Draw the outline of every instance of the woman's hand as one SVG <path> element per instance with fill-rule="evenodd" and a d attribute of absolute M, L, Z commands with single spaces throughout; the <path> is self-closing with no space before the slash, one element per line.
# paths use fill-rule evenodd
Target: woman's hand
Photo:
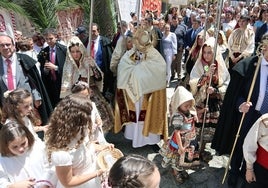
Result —
<path fill-rule="evenodd" d="M 247 113 L 249 110 L 249 109 L 252 105 L 252 103 L 250 102 L 243 102 L 239 107 L 239 112 L 243 113 Z"/>
<path fill-rule="evenodd" d="M 214 93 L 215 92 L 215 88 L 214 88 L 211 86 L 207 88 L 207 93 L 210 94 Z"/>
<path fill-rule="evenodd" d="M 89 58 L 89 64 L 92 68 L 96 66 L 95 64 L 95 60 L 93 58 Z"/>
<path fill-rule="evenodd" d="M 246 176 L 245 174 L 246 178 L 246 179 L 248 183 L 253 183 L 251 182 L 256 181 L 256 177 L 253 169 L 247 169 L 246 172 Z"/>
<path fill-rule="evenodd" d="M 207 73 L 207 76 L 212 75 L 213 75 L 216 69 L 216 65 L 217 64 L 213 63 L 209 66 L 209 69 Z"/>

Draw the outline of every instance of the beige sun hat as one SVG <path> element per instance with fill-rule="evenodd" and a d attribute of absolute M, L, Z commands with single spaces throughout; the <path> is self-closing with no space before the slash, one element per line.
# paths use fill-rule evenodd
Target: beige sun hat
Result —
<path fill-rule="evenodd" d="M 190 109 L 190 113 L 194 115 L 196 115 L 196 110 L 194 106 L 195 106 L 195 101 L 191 92 L 186 89 L 186 88 L 182 86 L 178 86 L 173 95 L 171 99 L 170 105 L 171 109 L 171 113 L 175 113 L 180 105 L 187 101 L 192 101 L 192 107 Z"/>

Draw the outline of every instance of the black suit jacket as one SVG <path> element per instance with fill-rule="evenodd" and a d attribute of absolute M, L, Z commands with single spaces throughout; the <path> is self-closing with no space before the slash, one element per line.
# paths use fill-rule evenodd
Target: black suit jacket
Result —
<path fill-rule="evenodd" d="M 22 69 L 21 62 L 16 59 L 16 74 L 15 72 L 16 78 L 16 84 L 15 82 L 16 88 L 23 88 L 31 92 L 31 88 L 30 86 L 28 77 L 25 75 Z M 0 102 L 2 107 L 3 103 L 3 94 L 8 90 L 6 78 L 4 74 L 4 64 L 2 56 L 1 55 L 0 62 L 0 74 L 1 78 L 0 81 L 0 85 L 1 100 Z M 36 94 L 32 94 L 34 95 Z M 37 96 L 33 96 L 35 97 Z"/>
<path fill-rule="evenodd" d="M 67 47 L 57 42 L 55 45 L 56 48 L 55 65 L 59 66 L 57 71 L 55 71 L 56 75 L 56 80 L 54 80 L 53 81 L 51 72 L 47 72 L 44 68 L 44 63 L 45 65 L 46 60 L 50 61 L 50 48 L 48 45 L 46 48 L 42 49 L 38 55 L 38 61 L 40 62 L 40 66 L 41 76 L 48 93 L 50 99 L 52 104 L 53 108 L 56 106 L 60 99 L 60 94 L 62 78 L 63 67 L 65 62 Z"/>
<path fill-rule="evenodd" d="M 112 54 L 112 47 L 110 39 L 106 38 L 108 37 L 100 36 L 99 43 L 99 47 L 95 57 L 95 60 L 98 65 L 101 65 L 100 68 L 104 74 L 103 85 L 103 90 L 102 92 L 107 101 L 112 102 L 115 94 L 115 83 L 116 85 L 115 79 L 111 70 L 110 69 L 110 65 Z"/>
<path fill-rule="evenodd" d="M 191 48 L 193 45 L 195 41 L 197 35 L 202 29 L 202 27 L 199 27 L 196 31 L 192 39 L 193 28 L 188 29 L 186 33 L 184 43 L 184 47 L 186 48 L 187 46 Z"/>
<path fill-rule="evenodd" d="M 155 47 L 162 56 L 162 57 L 166 57 L 164 55 L 164 51 L 162 42 L 163 34 L 159 28 L 155 27 L 153 27 L 154 32 L 156 33 L 158 42 L 157 43 Z"/>
<path fill-rule="evenodd" d="M 232 70 L 231 80 L 227 89 L 221 110 L 220 115 L 212 143 L 212 147 L 221 154 L 230 154 L 240 122 L 242 114 L 238 111 L 238 107 L 247 100 L 247 98 L 254 73 L 256 68 L 256 64 L 258 60 L 258 56 L 253 56 L 242 60 L 235 65 Z M 247 133 L 253 124 L 261 115 L 260 113 L 255 110 L 255 108 L 258 98 L 259 94 L 260 80 L 259 72 L 258 74 L 250 100 L 252 103 L 249 112 L 246 113 L 240 132 L 239 139 L 237 143 L 237 148 L 242 150 L 243 139 L 244 139 Z"/>
<path fill-rule="evenodd" d="M 267 31 L 267 23 L 264 23 L 263 25 L 256 30 L 255 39 L 255 48 L 257 48 L 258 47 L 260 42 L 261 42 L 262 37 Z"/>

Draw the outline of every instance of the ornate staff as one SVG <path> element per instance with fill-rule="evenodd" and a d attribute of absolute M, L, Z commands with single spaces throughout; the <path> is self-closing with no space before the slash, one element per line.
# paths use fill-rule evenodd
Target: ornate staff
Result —
<path fill-rule="evenodd" d="M 90 46 L 92 41 L 91 42 L 92 38 L 92 29 L 93 17 L 94 1 L 95 0 L 89 0 L 89 4 L 91 4 L 90 9 L 90 15 L 89 30 L 89 38 L 88 42 L 89 40 L 89 44 L 88 46 Z M 87 52 L 88 50 L 88 56 L 92 58 L 91 55 L 91 49 L 92 48 L 88 47 Z M 88 75 L 87 82 L 89 85 L 90 81 L 90 72 L 88 69 Z M 90 70 L 90 65 L 89 68 Z"/>
<path fill-rule="evenodd" d="M 225 169 L 224 178 L 223 176 L 222 184 L 224 184 L 229 168 L 234 151 L 238 139 L 243 122 L 246 114 L 247 113 L 243 112 L 238 129 L 236 135 L 235 139 L 231 152 L 227 165 Z M 258 61 L 254 74 L 253 78 L 248 95 L 246 102 L 250 102 L 250 99 L 252 95 L 253 89 L 254 88 L 257 76 L 260 66 L 262 58 L 261 57 L 261 53 L 260 51 L 262 44 L 258 47 L 256 54 L 257 52 L 259 57 Z"/>
<path fill-rule="evenodd" d="M 138 20 L 142 19 L 141 18 L 141 6 L 142 0 L 137 0 L 136 7 L 137 11 L 136 9 L 137 13 Z"/>
<path fill-rule="evenodd" d="M 220 8 L 218 9 L 217 10 L 217 26 L 215 28 L 215 44 L 214 46 L 213 61 L 212 61 L 214 64 L 216 56 L 217 52 L 218 35 L 219 31 L 220 23 L 221 11 L 222 9 Z M 203 143 L 204 141 L 203 136 L 204 138 L 204 129 L 206 120 L 206 116 L 207 112 L 209 98 L 210 94 L 208 93 L 207 92 L 205 107 L 204 115 L 203 116 L 203 121 L 200 136 L 200 150 L 199 150 L 201 153 Z M 212 74 L 210 71 L 209 79 L 208 88 L 211 86 L 212 78 Z M 221 6 L 218 7 L 222 7 L 223 5 L 223 0 L 217 3 Z M 205 32 L 206 34 L 206 31 Z"/>

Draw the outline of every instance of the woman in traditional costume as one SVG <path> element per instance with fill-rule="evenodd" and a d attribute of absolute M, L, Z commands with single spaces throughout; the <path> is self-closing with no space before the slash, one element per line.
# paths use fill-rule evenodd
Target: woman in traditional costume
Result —
<path fill-rule="evenodd" d="M 93 59 L 87 55 L 86 49 L 83 44 L 78 37 L 74 36 L 69 41 L 67 46 L 68 48 L 67 50 L 66 61 L 63 68 L 62 84 L 61 89 L 61 98 L 71 94 L 71 89 L 73 85 L 79 81 L 89 82 L 90 89 L 92 90 L 91 99 L 96 105 L 101 117 L 103 124 L 103 130 L 106 134 L 113 126 L 113 122 L 114 120 L 112 108 L 104 98 L 101 93 L 103 86 L 103 75 L 101 71 Z"/>
<path fill-rule="evenodd" d="M 195 99 L 196 103 L 197 114 L 199 122 L 199 128 L 202 123 L 206 123 L 204 138 L 205 142 L 210 142 L 212 139 L 218 119 L 221 105 L 228 85 L 230 80 L 230 76 L 222 57 L 222 55 L 219 48 L 216 48 L 216 53 L 214 48 L 215 44 L 215 38 L 211 37 L 203 44 L 200 55 L 191 72 L 189 84 L 190 84 L 191 91 Z M 208 96 L 208 106 L 205 105 Z M 212 60 L 215 52 L 215 60 Z M 205 109 L 206 111 L 206 117 L 204 117 Z M 204 145 L 200 146 L 204 148 Z M 210 80 L 210 75 L 212 77 Z M 198 126 L 198 122 L 196 125 Z"/>

